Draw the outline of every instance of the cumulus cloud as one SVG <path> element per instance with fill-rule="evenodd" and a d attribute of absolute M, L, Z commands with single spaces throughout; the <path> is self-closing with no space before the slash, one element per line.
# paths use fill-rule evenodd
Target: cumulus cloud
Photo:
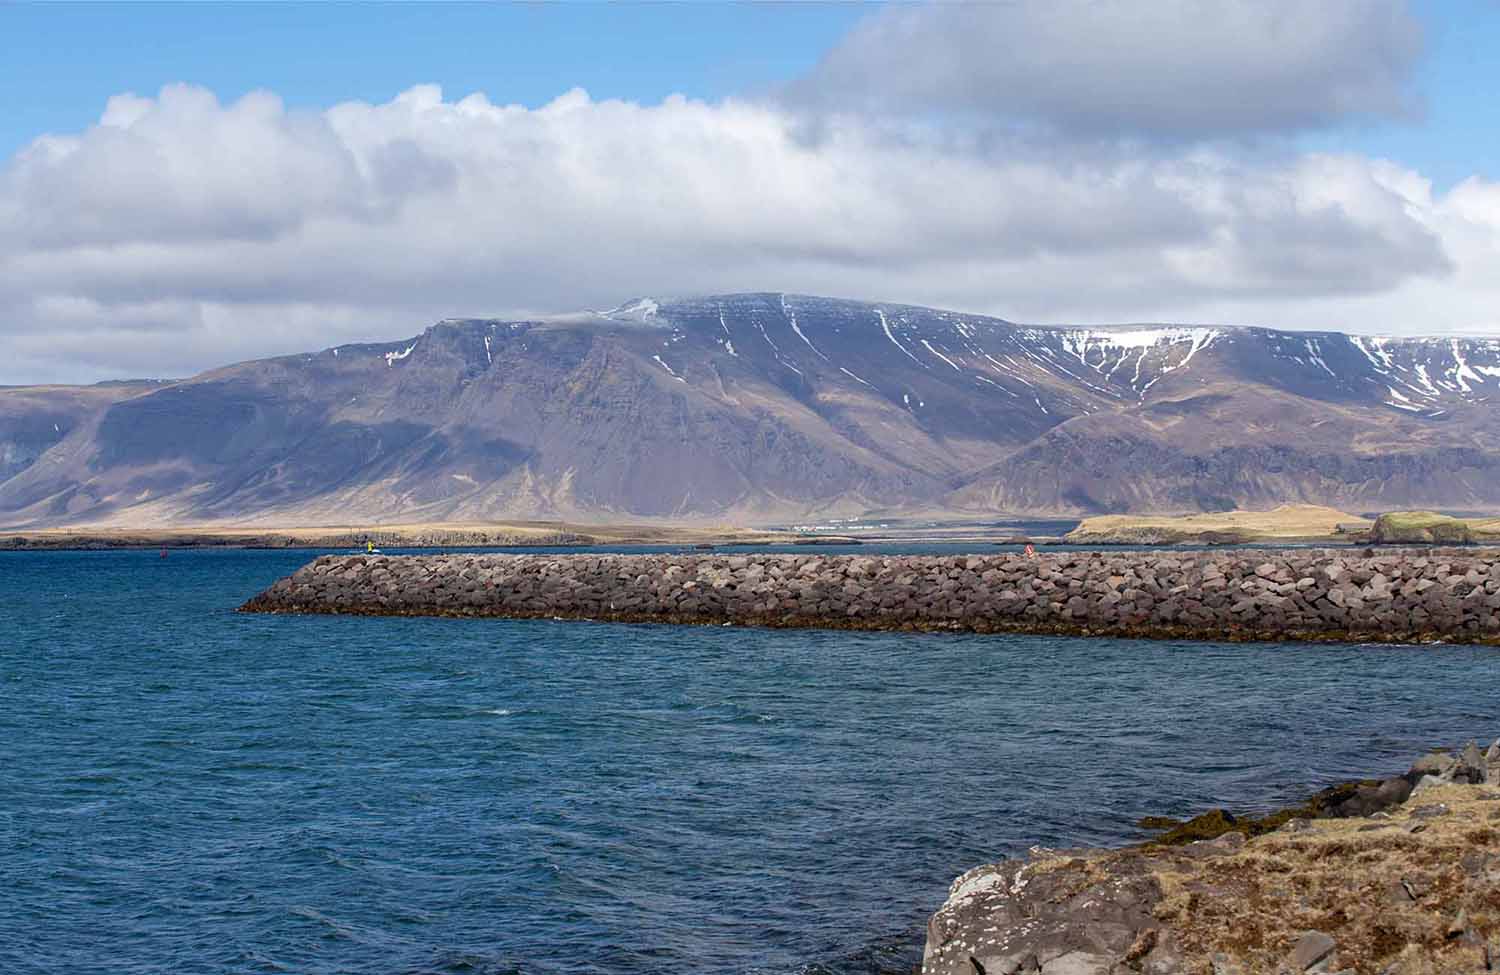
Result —
<path fill-rule="evenodd" d="M 6 237 L 12 245 L 42 250 L 90 245 L 106 246 L 142 239 L 170 245 L 207 240 L 271 240 L 325 214 L 357 219 L 375 215 L 379 202 L 370 192 L 374 187 L 324 119 L 287 113 L 278 97 L 257 91 L 226 107 L 205 89 L 173 84 L 153 100 L 126 95 L 111 99 L 99 123 L 81 136 L 50 136 L 38 139 L 20 153 L 4 178 L 9 215 Z"/>
<path fill-rule="evenodd" d="M 434 86 L 418 86 L 383 104 L 345 102 L 321 111 L 293 111 L 268 92 L 225 104 L 205 89 L 174 84 L 153 97 L 117 96 L 87 131 L 41 136 L 0 167 L 0 332 L 7 344 L 0 382 L 180 375 L 245 357 L 310 350 L 341 341 L 397 339 L 445 316 L 545 313 L 610 306 L 631 295 L 783 290 L 932 304 L 1032 321 L 1221 320 L 1410 332 L 1473 327 L 1500 265 L 1500 189 L 1476 179 L 1438 196 L 1420 174 L 1394 164 L 1355 156 L 1252 154 L 1202 142 L 1147 152 L 1027 138 L 968 138 L 960 128 L 836 113 L 808 140 L 805 117 L 781 101 L 667 99 L 658 105 L 595 99 L 575 89 L 538 108 L 498 104 L 479 94 L 449 100 Z"/>
<path fill-rule="evenodd" d="M 1348 120 L 1410 116 L 1420 109 L 1409 84 L 1422 44 L 1421 28 L 1402 0 L 1244 0 L 1047 0 L 1043 2 L 947 3 L 890 7 L 872 16 L 830 51 L 810 76 L 788 87 L 793 103 L 844 110 L 959 112 L 1076 135 L 1135 136 L 1198 139 L 1316 128 Z"/>

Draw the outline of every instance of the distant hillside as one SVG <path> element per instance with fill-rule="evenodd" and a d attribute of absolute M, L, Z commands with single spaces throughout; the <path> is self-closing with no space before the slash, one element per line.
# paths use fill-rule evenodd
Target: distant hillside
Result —
<path fill-rule="evenodd" d="M 1401 508 L 1500 509 L 1500 339 L 1397 339 L 1205 326 L 1034 327 L 929 308 L 774 294 L 741 294 L 681 300 L 640 299 L 611 311 L 548 321 L 449 320 L 403 342 L 341 346 L 316 353 L 242 363 L 174 382 L 0 389 L 0 525 L 33 526 L 93 522 L 144 525 L 231 519 L 301 524 L 506 518 L 759 520 L 909 509 L 1042 515 L 1267 508 L 1283 502 L 1326 504 L 1348 511 Z"/>

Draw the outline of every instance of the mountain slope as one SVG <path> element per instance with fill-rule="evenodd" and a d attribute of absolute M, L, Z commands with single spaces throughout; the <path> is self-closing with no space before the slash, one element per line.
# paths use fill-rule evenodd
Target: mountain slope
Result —
<path fill-rule="evenodd" d="M 1385 339 L 1207 326 L 1033 327 L 934 309 L 775 294 L 742 294 L 672 301 L 640 299 L 612 311 L 541 321 L 449 320 L 400 343 L 354 345 L 231 366 L 176 383 L 0 389 L 0 524 L 115 523 L 140 525 L 209 520 L 328 522 L 504 517 L 761 519 L 912 508 L 1035 513 L 1212 509 L 1296 500 L 1350 507 L 1500 507 L 1500 341 L 1488 339 Z"/>

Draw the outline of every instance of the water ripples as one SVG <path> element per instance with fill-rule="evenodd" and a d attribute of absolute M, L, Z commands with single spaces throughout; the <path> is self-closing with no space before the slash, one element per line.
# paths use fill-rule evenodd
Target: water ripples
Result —
<path fill-rule="evenodd" d="M 523 621 L 246 617 L 227 610 L 308 558 L 295 552 L 0 553 L 0 874 L 10 886 L 0 913 L 0 969 L 8 973 L 409 973 L 733 973 L 853 975 L 910 970 L 926 917 L 961 870 L 1030 847 L 1110 843 L 1135 837 L 1135 818 L 1290 800 L 1334 779 L 1400 769 L 1418 749 L 1496 731 L 1495 650 L 1471 647 L 1242 646 L 979 636 L 770 631 Z"/>

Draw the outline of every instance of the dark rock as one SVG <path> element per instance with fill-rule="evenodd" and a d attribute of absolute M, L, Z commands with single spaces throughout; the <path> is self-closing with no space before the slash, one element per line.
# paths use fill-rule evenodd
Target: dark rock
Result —
<path fill-rule="evenodd" d="M 1479 750 L 1475 742 L 1470 741 L 1462 751 L 1459 756 L 1457 764 L 1453 772 L 1453 782 L 1484 783 L 1487 779 L 1487 763 L 1484 756 Z"/>
<path fill-rule="evenodd" d="M 1357 785 L 1353 795 L 1341 801 L 1329 811 L 1331 815 L 1342 817 L 1366 817 L 1399 805 L 1407 799 L 1411 793 L 1413 787 L 1403 778 L 1384 780 L 1378 785 Z"/>
<path fill-rule="evenodd" d="M 1105 973 L 1134 944 L 1141 930 L 1155 926 L 1152 911 L 1162 895 L 1150 877 L 1117 877 L 1115 882 L 1098 883 L 1087 874 L 1085 860 L 1011 862 L 974 869 L 956 880 L 944 905 L 929 921 L 923 967 L 925 975 L 969 975 L 973 958 L 989 972 L 1066 971 L 1081 974 Z M 1036 970 L 1025 967 L 1032 957 L 1048 960 Z"/>
<path fill-rule="evenodd" d="M 1334 953 L 1337 947 L 1335 940 L 1327 934 L 1319 931 L 1308 931 L 1300 939 L 1286 958 L 1286 964 L 1295 973 L 1305 972 Z"/>
<path fill-rule="evenodd" d="M 1457 761 L 1452 756 L 1445 752 L 1433 752 L 1420 758 L 1412 765 L 1410 773 L 1419 779 L 1423 775 L 1445 776 L 1457 765 Z"/>
<path fill-rule="evenodd" d="M 1383 810 L 1404 803 L 1410 795 L 1413 786 L 1404 778 L 1399 777 L 1386 780 L 1377 788 L 1376 797 L 1380 807 L 1372 812 Z"/>

